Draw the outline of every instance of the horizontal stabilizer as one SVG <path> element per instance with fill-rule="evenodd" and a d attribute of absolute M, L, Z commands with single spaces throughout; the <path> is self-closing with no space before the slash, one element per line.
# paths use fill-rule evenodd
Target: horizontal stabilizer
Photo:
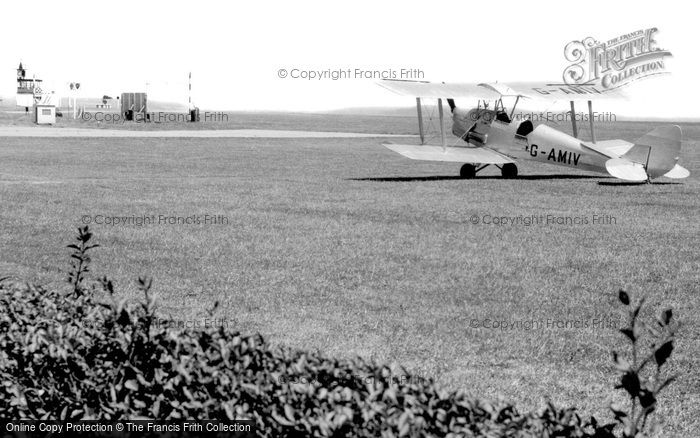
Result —
<path fill-rule="evenodd" d="M 387 143 L 383 143 L 383 146 L 408 158 L 416 160 L 452 162 L 487 164 L 497 164 L 512 163 L 515 161 L 493 150 L 483 147 L 454 147 L 444 148 L 440 146 L 426 145 L 411 145 Z"/>
<path fill-rule="evenodd" d="M 609 160 L 604 163 L 609 174 L 615 177 L 623 180 L 640 182 L 648 179 L 647 174 L 642 164 L 632 162 L 623 158 L 614 158 Z"/>
<path fill-rule="evenodd" d="M 615 140 L 608 140 L 598 141 L 595 143 L 582 141 L 581 144 L 583 147 L 591 150 L 609 158 L 616 158 L 628 152 L 635 144 L 622 140 Z"/>
<path fill-rule="evenodd" d="M 667 173 L 663 175 L 668 178 L 677 179 L 681 179 L 686 178 L 691 174 L 688 170 L 681 166 L 677 164 Z"/>

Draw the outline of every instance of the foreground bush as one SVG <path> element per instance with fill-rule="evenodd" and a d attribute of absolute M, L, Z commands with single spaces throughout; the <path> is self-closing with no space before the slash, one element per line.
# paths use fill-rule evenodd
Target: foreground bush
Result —
<path fill-rule="evenodd" d="M 511 405 L 497 405 L 468 398 L 464 393 L 439 390 L 432 381 L 409 376 L 404 370 L 395 370 L 359 359 L 339 360 L 317 353 L 270 346 L 259 335 L 247 336 L 221 327 L 190 330 L 158 325 L 148 279 L 138 280 L 145 299 L 140 305 L 116 300 L 112 283 L 103 278 L 96 287 L 86 285 L 91 233 L 83 228 L 74 249 L 69 293 L 0 280 L 0 418 L 55 419 L 133 419 L 139 417 L 158 419 L 254 419 L 259 435 L 269 437 L 311 436 L 364 437 L 418 436 L 611 437 L 614 424 L 598 426 L 595 421 L 583 421 L 573 409 L 560 409 L 551 405 L 538 413 L 520 413 Z M 626 382 L 637 364 L 625 368 Z M 617 408 L 619 418 L 628 418 Z"/>

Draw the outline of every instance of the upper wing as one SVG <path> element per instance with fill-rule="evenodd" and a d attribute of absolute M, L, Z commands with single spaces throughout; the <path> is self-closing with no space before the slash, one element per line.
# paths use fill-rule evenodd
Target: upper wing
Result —
<path fill-rule="evenodd" d="M 624 100 L 627 96 L 619 89 L 607 89 L 594 85 L 571 85 L 554 82 L 522 82 L 505 84 L 496 82 L 492 83 L 436 83 L 424 81 L 389 80 L 378 81 L 379 85 L 398 94 L 426 98 L 471 98 L 492 100 L 504 97 L 515 96 L 548 100 L 594 100 L 615 98 Z"/>
<path fill-rule="evenodd" d="M 517 93 L 502 84 L 445 83 L 436 83 L 424 81 L 390 80 L 384 80 L 377 82 L 380 86 L 398 94 L 424 98 L 465 98 L 488 99 L 488 100 L 497 99 L 502 96 L 517 95 Z"/>
<path fill-rule="evenodd" d="M 607 89 L 595 84 L 574 84 L 572 85 L 554 81 L 548 82 L 527 82 L 509 83 L 510 88 L 517 92 L 532 98 L 548 100 L 562 100 L 566 101 L 616 99 L 627 100 L 627 95 L 623 92 L 621 88 Z"/>
<path fill-rule="evenodd" d="M 512 163 L 515 161 L 510 158 L 491 149 L 484 147 L 454 147 L 444 148 L 440 146 L 426 145 L 411 145 L 387 143 L 383 143 L 383 146 L 404 156 L 414 160 L 437 161 L 469 163 L 494 164 Z"/>

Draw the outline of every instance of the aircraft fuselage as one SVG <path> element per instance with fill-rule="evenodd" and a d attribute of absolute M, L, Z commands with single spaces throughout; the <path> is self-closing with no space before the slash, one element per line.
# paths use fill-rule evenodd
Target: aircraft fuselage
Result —
<path fill-rule="evenodd" d="M 543 124 L 534 127 L 530 121 L 510 121 L 507 115 L 495 111 L 474 109 L 466 111 L 456 108 L 453 114 L 453 133 L 474 146 L 486 146 L 503 154 L 519 160 L 527 160 L 603 173 L 607 173 L 605 162 L 610 158 L 583 146 L 581 140 Z"/>

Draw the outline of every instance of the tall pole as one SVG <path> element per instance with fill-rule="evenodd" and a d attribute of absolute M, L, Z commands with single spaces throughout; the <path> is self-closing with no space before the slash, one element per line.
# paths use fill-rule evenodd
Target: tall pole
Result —
<path fill-rule="evenodd" d="M 442 100 L 440 97 L 438 100 L 438 106 L 440 122 L 441 138 L 441 142 L 443 149 L 444 150 L 446 146 L 445 129 L 444 124 L 444 118 L 443 111 Z"/>
<path fill-rule="evenodd" d="M 70 83 L 70 90 L 71 90 L 69 98 L 69 102 L 73 102 L 68 106 L 72 107 L 73 111 L 73 119 L 76 119 L 76 103 L 75 94 L 76 92 L 74 83 Z"/>

